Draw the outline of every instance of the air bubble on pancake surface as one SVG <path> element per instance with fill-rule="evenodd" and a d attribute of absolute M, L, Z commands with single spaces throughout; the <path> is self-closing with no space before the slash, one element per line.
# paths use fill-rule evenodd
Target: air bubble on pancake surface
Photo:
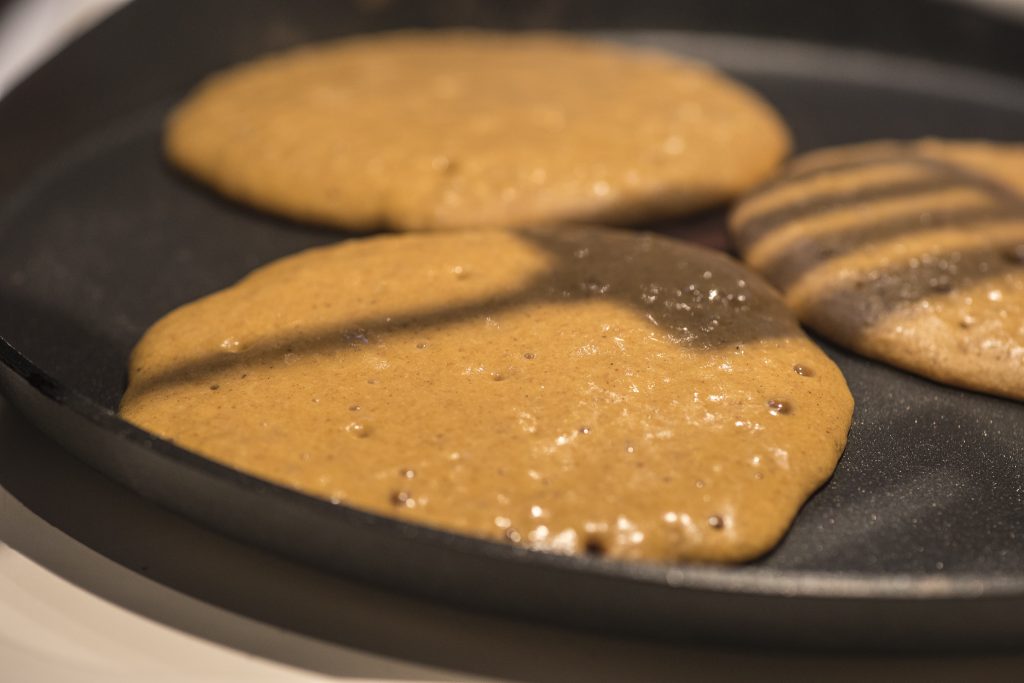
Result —
<path fill-rule="evenodd" d="M 369 427 L 363 423 L 357 422 L 352 422 L 347 425 L 345 429 L 351 435 L 357 438 L 365 438 L 370 436 L 371 431 Z"/>
<path fill-rule="evenodd" d="M 394 506 L 399 507 L 413 508 L 416 507 L 417 503 L 415 499 L 410 492 L 404 490 L 400 490 L 394 492 L 391 496 L 391 501 Z"/>
<path fill-rule="evenodd" d="M 600 538 L 594 537 L 589 537 L 584 544 L 584 552 L 588 555 L 600 556 L 605 554 L 606 550 L 605 544 Z"/>
<path fill-rule="evenodd" d="M 608 293 L 611 288 L 611 285 L 596 278 L 589 278 L 580 283 L 580 290 L 586 294 L 597 295 L 604 295 Z"/>
<path fill-rule="evenodd" d="M 342 334 L 342 340 L 351 346 L 368 345 L 370 341 L 367 330 L 362 328 L 352 328 L 354 329 L 345 330 Z"/>
<path fill-rule="evenodd" d="M 536 433 L 538 424 L 537 418 L 533 414 L 526 411 L 520 411 L 517 416 L 517 421 L 521 429 L 528 434 L 532 434 Z"/>
<path fill-rule="evenodd" d="M 229 353 L 239 353 L 242 349 L 242 344 L 237 338 L 229 337 L 223 340 L 219 345 L 222 350 Z"/>
<path fill-rule="evenodd" d="M 658 299 L 658 297 L 661 292 L 661 288 L 656 284 L 651 283 L 644 286 L 644 287 L 641 293 L 641 300 L 646 304 L 654 304 Z"/>

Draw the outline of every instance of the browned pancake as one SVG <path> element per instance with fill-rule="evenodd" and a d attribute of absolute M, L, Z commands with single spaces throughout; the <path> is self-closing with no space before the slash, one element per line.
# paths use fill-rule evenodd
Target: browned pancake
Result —
<path fill-rule="evenodd" d="M 234 286 L 173 311 L 153 326 L 135 348 L 121 413 L 126 420 L 225 464 L 316 496 L 439 528 L 552 551 L 669 560 L 743 561 L 760 555 L 776 544 L 807 497 L 829 477 L 845 444 L 853 403 L 840 371 L 804 334 L 794 318 L 768 284 L 725 255 L 663 237 L 599 229 L 566 227 L 551 233 L 470 232 L 375 237 L 307 251 L 262 267 Z"/>
<path fill-rule="evenodd" d="M 808 326 L 840 345 L 944 383 L 1024 400 L 1024 154 L 1024 145 L 928 139 L 910 142 L 878 142 L 819 151 L 795 159 L 781 178 L 742 202 L 731 216 L 731 232 L 745 260 L 783 291 L 786 301 Z"/>
<path fill-rule="evenodd" d="M 766 179 L 789 150 L 789 132 L 771 106 L 746 87 L 704 65 L 660 53 L 551 33 L 508 33 L 452 30 L 410 31 L 352 38 L 304 47 L 243 64 L 210 77 L 174 110 L 167 124 L 166 150 L 173 163 L 227 195 L 267 211 L 345 229 L 482 229 L 559 221 L 641 221 L 686 212 L 724 201 Z"/>

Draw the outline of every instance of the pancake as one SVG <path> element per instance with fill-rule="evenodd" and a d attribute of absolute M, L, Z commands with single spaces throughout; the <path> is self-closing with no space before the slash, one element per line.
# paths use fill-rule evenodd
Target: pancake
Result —
<path fill-rule="evenodd" d="M 1020 400 L 1024 395 L 1024 145 L 927 139 L 907 142 L 884 141 L 817 151 L 794 160 L 783 176 L 741 203 L 731 217 L 731 232 L 745 260 L 782 291 L 787 302 L 805 324 L 839 345 L 939 382 Z"/>
<path fill-rule="evenodd" d="M 840 370 L 808 339 L 772 288 L 726 255 L 663 237 L 594 228 L 564 227 L 552 232 L 480 232 L 384 235 L 301 252 L 258 269 L 237 284 L 173 311 L 154 325 L 135 347 L 120 414 L 131 423 L 226 465 L 330 501 L 451 531 L 549 551 L 664 560 L 744 561 L 764 553 L 779 541 L 807 497 L 829 477 L 844 447 L 853 404 Z"/>
<path fill-rule="evenodd" d="M 353 230 L 386 227 L 402 230 L 483 229 L 562 221 L 634 222 L 676 215 L 722 202 L 766 179 L 789 150 L 789 133 L 773 108 L 749 89 L 705 65 L 663 54 L 552 33 L 507 33 L 467 30 L 407 31 L 352 38 L 303 47 L 236 66 L 207 79 L 172 112 L 166 127 L 166 152 L 172 163 L 231 198 L 293 219 Z"/>

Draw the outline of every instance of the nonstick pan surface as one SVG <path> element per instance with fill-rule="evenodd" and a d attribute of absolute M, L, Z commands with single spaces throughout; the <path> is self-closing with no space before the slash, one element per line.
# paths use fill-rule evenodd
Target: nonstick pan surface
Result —
<path fill-rule="evenodd" d="M 833 479 L 808 503 L 780 547 L 756 563 L 738 567 L 648 565 L 556 556 L 447 534 L 319 501 L 227 469 L 141 432 L 115 418 L 129 351 L 146 327 L 181 303 L 228 285 L 256 266 L 299 249 L 343 239 L 343 235 L 255 213 L 204 191 L 166 167 L 160 153 L 160 125 L 168 108 L 208 71 L 265 51 L 324 37 L 404 26 L 472 25 L 574 29 L 708 59 L 766 94 L 789 120 L 800 149 L 874 138 L 936 135 L 1024 141 L 1024 29 L 1003 20 L 939 2 L 661 2 L 639 3 L 542 2 L 220 2 L 139 0 L 64 52 L 0 105 L 0 387 L 32 422 L 96 468 L 130 488 L 206 526 L 318 567 L 464 606 L 587 627 L 658 637 L 821 647 L 904 649 L 1019 647 L 1024 641 L 1024 405 L 938 385 L 822 344 L 844 371 L 858 404 L 849 444 Z M 653 227 L 680 237 L 725 246 L 722 211 Z"/>

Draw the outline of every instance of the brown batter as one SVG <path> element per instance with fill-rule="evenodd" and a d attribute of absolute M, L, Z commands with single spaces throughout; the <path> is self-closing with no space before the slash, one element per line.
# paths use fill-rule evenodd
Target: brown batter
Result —
<path fill-rule="evenodd" d="M 805 323 L 839 344 L 938 381 L 1024 400 L 1024 146 L 960 141 L 923 140 L 912 142 L 879 142 L 818 151 L 795 160 L 783 177 L 743 202 L 734 212 L 731 228 L 745 259 L 785 293 L 785 299 Z"/>
<path fill-rule="evenodd" d="M 726 255 L 658 236 L 569 226 L 551 233 L 476 232 L 372 237 L 304 252 L 260 268 L 236 285 L 171 312 L 149 330 L 134 351 L 121 413 L 127 420 L 194 451 L 261 477 L 341 503 L 445 529 L 558 552 L 590 552 L 625 558 L 743 561 L 756 557 L 776 545 L 806 498 L 829 477 L 845 444 L 853 402 L 838 368 L 805 336 L 776 293 Z"/>
<path fill-rule="evenodd" d="M 286 216 L 351 229 L 387 226 L 400 229 L 494 228 L 564 220 L 632 222 L 679 214 L 726 200 L 768 178 L 789 150 L 789 133 L 773 108 L 751 90 L 706 66 L 658 53 L 550 33 L 504 33 L 464 30 L 410 31 L 352 38 L 300 48 L 240 65 L 209 78 L 174 111 L 167 125 L 166 148 L 172 162 L 228 196 Z"/>

